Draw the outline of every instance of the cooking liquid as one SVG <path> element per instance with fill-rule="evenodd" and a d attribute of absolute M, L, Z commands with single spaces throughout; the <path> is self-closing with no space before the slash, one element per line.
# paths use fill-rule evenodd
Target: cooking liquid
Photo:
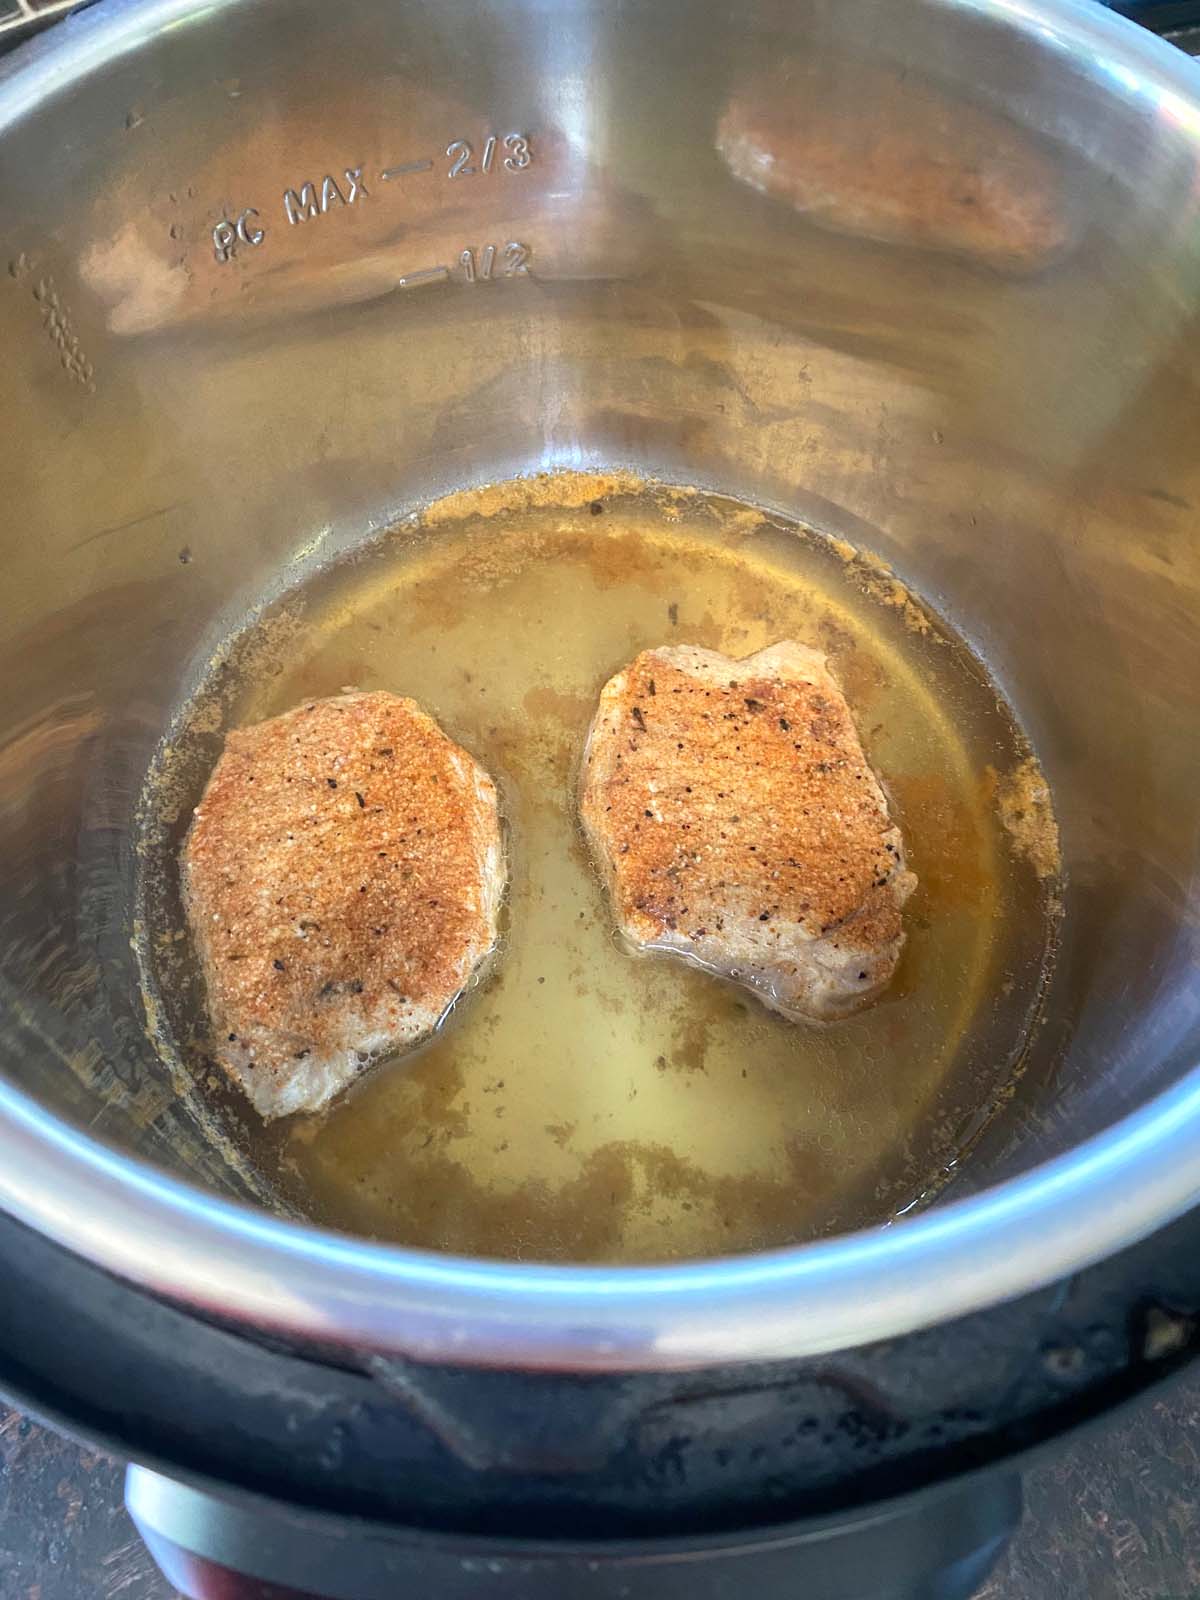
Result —
<path fill-rule="evenodd" d="M 646 1262 L 775 1247 L 890 1218 L 937 1189 L 1017 1073 L 1052 946 L 1047 893 L 1004 836 L 993 806 L 994 780 L 1029 754 L 978 662 L 927 613 L 845 547 L 724 499 L 689 492 L 596 486 L 598 497 L 567 510 L 492 493 L 394 531 L 288 596 L 269 674 L 231 671 L 185 715 L 177 746 L 211 727 L 218 702 L 227 728 L 351 686 L 412 695 L 498 779 L 509 834 L 511 878 L 499 959 L 424 1047 L 375 1067 L 324 1114 L 262 1127 L 246 1106 L 237 1109 L 251 1155 L 288 1202 L 315 1220 L 356 1233 L 430 1249 L 524 1260 Z M 908 940 L 894 983 L 877 1005 L 841 1023 L 804 1025 L 780 1020 L 738 987 L 665 956 L 631 954 L 621 943 L 581 835 L 575 799 L 583 743 L 602 683 L 642 648 L 689 642 L 740 657 L 786 637 L 823 649 L 852 706 L 869 759 L 889 792 L 920 885 L 905 911 Z M 173 1018 L 173 1048 L 203 1071 L 203 1029 Z M 158 970 L 151 987 L 170 992 L 170 973 Z"/>

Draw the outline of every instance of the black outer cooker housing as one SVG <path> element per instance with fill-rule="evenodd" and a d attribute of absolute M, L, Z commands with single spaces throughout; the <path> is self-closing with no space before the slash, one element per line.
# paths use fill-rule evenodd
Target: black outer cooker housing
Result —
<path fill-rule="evenodd" d="M 303 1593 L 352 1600 L 415 1592 L 437 1597 L 586 1595 L 727 1596 L 750 1581 L 765 1598 L 801 1593 L 813 1600 L 952 1600 L 972 1593 L 1019 1518 L 1018 1464 L 1023 1454 L 1102 1414 L 1189 1363 L 1200 1349 L 1200 1214 L 1190 1214 L 1156 1236 L 1049 1289 L 955 1322 L 826 1358 L 682 1372 L 585 1376 L 439 1368 L 351 1351 L 303 1351 L 230 1329 L 119 1282 L 8 1219 L 0 1219 L 0 1390 L 33 1413 L 175 1480 L 134 1474 L 131 1506 L 161 1565 L 186 1594 L 226 1600 Z"/>

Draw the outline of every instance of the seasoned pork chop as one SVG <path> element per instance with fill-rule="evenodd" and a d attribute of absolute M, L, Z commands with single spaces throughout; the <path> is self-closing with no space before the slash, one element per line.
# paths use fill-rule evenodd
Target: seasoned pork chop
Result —
<path fill-rule="evenodd" d="M 505 873 L 495 786 L 485 772 L 411 700 L 378 691 L 309 702 L 283 715 L 230 734 L 192 822 L 182 855 L 185 904 L 206 984 L 217 1058 L 266 1119 L 320 1108 L 378 1054 L 415 1043 L 432 1031 L 495 944 Z"/>
<path fill-rule="evenodd" d="M 580 804 L 585 830 L 603 871 L 617 921 L 625 936 L 638 947 L 679 953 L 750 988 L 764 1003 L 788 1016 L 833 1020 L 875 1000 L 894 973 L 903 941 L 901 910 L 917 881 L 906 869 L 901 835 L 889 818 L 886 799 L 864 755 L 848 706 L 819 652 L 784 641 L 739 661 L 690 645 L 645 651 L 605 685 L 588 739 Z"/>

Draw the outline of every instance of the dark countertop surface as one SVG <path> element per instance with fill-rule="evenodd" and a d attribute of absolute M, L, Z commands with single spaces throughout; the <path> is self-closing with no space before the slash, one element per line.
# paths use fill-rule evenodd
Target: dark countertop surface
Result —
<path fill-rule="evenodd" d="M 1026 1478 L 1027 1515 L 1021 1531 L 978 1600 L 1196 1600 L 1200 1595 L 1200 1379 L 1141 1402 L 1107 1427 L 1083 1435 L 1071 1449 L 1036 1467 Z M 174 1593 L 158 1574 L 121 1507 L 121 1467 L 111 1459 L 59 1437 L 0 1407 L 0 1600 L 170 1600 Z"/>

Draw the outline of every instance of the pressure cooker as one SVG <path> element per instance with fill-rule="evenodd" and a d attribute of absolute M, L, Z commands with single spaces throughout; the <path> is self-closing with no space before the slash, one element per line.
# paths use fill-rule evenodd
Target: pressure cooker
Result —
<path fill-rule="evenodd" d="M 1199 516 L 1200 73 L 1183 52 L 1086 0 L 525 0 L 102 0 L 7 57 L 0 75 L 0 317 L 4 506 L 0 524 L 0 1387 L 20 1405 L 131 1460 L 127 1504 L 165 1573 L 184 1593 L 378 1600 L 412 1587 L 430 1595 L 729 1596 L 738 1584 L 835 1600 L 969 1596 L 1019 1519 L 1021 1462 L 1190 1363 L 1200 1342 Z M 1063 852 L 1057 946 L 1023 1068 L 928 1203 L 870 1226 L 765 1251 L 638 1265 L 471 1258 L 330 1230 L 266 1187 L 204 1085 L 182 1079 L 156 1047 L 137 970 L 140 794 L 197 665 L 255 605 L 448 493 L 535 474 L 617 470 L 739 497 L 864 548 L 956 626 L 1015 708 L 1053 792 Z"/>

